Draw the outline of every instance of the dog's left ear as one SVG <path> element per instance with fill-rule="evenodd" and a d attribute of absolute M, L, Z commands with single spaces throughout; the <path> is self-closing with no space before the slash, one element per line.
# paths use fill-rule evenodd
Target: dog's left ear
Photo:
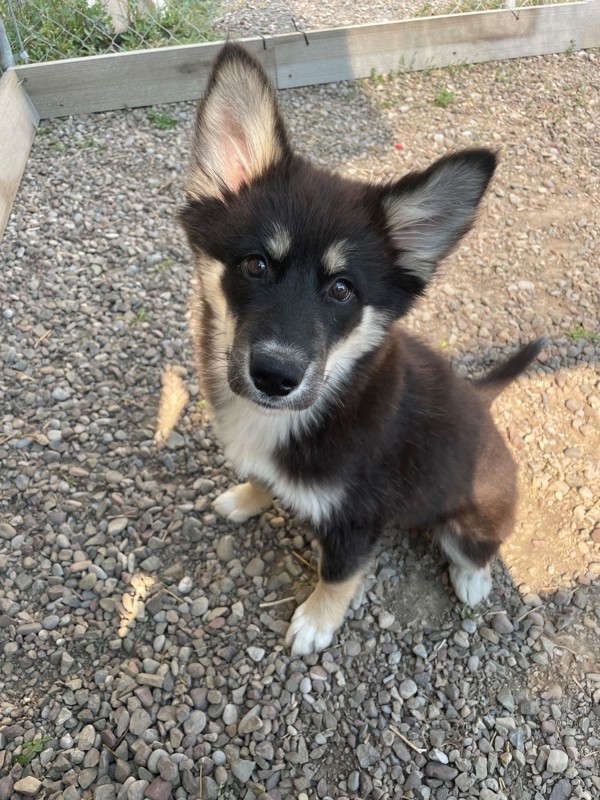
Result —
<path fill-rule="evenodd" d="M 214 63 L 205 94 L 198 107 L 190 173 L 185 186 L 190 199 L 200 200 L 208 196 L 223 198 L 229 193 L 237 193 L 242 186 L 249 183 L 288 156 L 290 151 L 283 121 L 279 112 L 274 90 L 258 60 L 239 44 L 226 43 Z"/>
<path fill-rule="evenodd" d="M 391 242 L 396 254 L 396 264 L 424 286 L 429 282 L 439 261 L 447 255 L 467 232 L 475 219 L 477 207 L 488 185 L 496 166 L 496 155 L 487 149 L 475 149 L 460 152 L 440 159 L 424 172 L 409 174 L 394 184 L 378 189 L 380 206 L 384 212 Z"/>

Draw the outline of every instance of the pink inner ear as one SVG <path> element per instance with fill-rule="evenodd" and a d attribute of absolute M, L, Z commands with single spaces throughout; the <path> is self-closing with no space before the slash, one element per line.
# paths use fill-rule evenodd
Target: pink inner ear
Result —
<path fill-rule="evenodd" d="M 222 155 L 225 168 L 225 174 L 227 187 L 236 194 L 243 185 L 250 182 L 250 169 L 251 157 L 247 142 L 240 125 L 232 120 L 228 126 L 228 131 L 222 142 Z"/>

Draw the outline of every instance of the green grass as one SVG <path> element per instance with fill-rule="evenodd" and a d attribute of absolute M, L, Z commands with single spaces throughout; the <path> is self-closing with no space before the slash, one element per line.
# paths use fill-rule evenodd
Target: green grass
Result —
<path fill-rule="evenodd" d="M 117 34 L 104 0 L 95 0 L 88 7 L 88 0 L 36 0 L 35 4 L 26 2 L 12 4 L 25 50 L 30 62 L 35 62 L 168 45 L 193 43 L 217 38 L 211 28 L 210 17 L 211 0 L 166 0 L 164 6 L 150 13 L 136 0 L 127 0 L 127 27 Z M 0 0 L 0 16 L 4 21 L 12 50 L 18 57 L 21 47 L 13 26 L 7 0 Z"/>
<path fill-rule="evenodd" d="M 581 339 L 588 339 L 593 342 L 600 341 L 600 334 L 598 334 L 585 328 L 582 324 L 576 328 L 566 332 L 567 336 L 575 341 L 579 341 Z"/>
<path fill-rule="evenodd" d="M 141 323 L 147 321 L 148 317 L 148 312 L 146 308 L 142 306 L 135 315 L 132 321 L 132 325 L 140 324 Z"/>
<path fill-rule="evenodd" d="M 52 739 L 52 737 L 41 737 L 43 738 L 33 740 L 26 742 L 22 745 L 22 750 L 21 754 L 13 755 L 12 760 L 12 765 L 19 764 L 24 767 L 31 762 L 35 755 L 41 752 L 44 748 L 46 743 Z"/>
<path fill-rule="evenodd" d="M 164 130 L 170 129 L 176 127 L 178 123 L 178 120 L 165 112 L 160 112 L 152 108 L 147 111 L 148 119 L 153 126 L 159 129 Z"/>
<path fill-rule="evenodd" d="M 159 274 L 163 274 L 167 272 L 175 265 L 175 259 L 171 256 L 167 256 L 164 260 L 157 265 L 156 270 Z"/>
<path fill-rule="evenodd" d="M 452 91 L 445 88 L 441 88 L 437 93 L 434 99 L 434 104 L 439 107 L 444 108 L 448 107 L 455 99 L 455 93 Z"/>

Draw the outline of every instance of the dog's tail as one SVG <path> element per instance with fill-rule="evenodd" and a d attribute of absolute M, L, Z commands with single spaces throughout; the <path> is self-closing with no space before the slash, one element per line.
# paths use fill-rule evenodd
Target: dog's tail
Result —
<path fill-rule="evenodd" d="M 507 360 L 495 366 L 482 378 L 475 382 L 480 391 L 487 399 L 490 404 L 519 374 L 523 372 L 542 350 L 547 342 L 543 337 L 527 344 Z"/>

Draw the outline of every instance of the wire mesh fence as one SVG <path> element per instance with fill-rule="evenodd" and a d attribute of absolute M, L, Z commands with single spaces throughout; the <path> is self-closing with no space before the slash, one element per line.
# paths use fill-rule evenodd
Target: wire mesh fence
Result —
<path fill-rule="evenodd" d="M 269 34 L 294 30 L 308 30 L 331 26 L 321 21 L 321 11 L 325 9 L 327 21 L 339 11 L 338 24 L 348 24 L 360 8 L 359 18 L 351 21 L 372 22 L 507 8 L 517 11 L 521 8 L 567 0 L 397 0 L 388 2 L 385 20 L 369 19 L 369 6 L 341 0 L 323 4 L 292 0 L 284 4 L 274 3 L 270 0 L 255 0 L 251 5 L 234 0 L 112 0 L 0 0 L 0 70 L 21 63 L 29 63 L 162 46 L 194 43 L 223 38 L 229 31 L 234 35 Z M 302 27 L 298 26 L 296 19 L 301 19 Z"/>
<path fill-rule="evenodd" d="M 28 63 L 169 45 L 194 43 L 216 38 L 216 33 L 210 33 L 214 5 L 208 0 L 0 0 L 0 17 L 5 33 L 5 49 L 8 43 L 15 63 Z M 0 49 L 3 34 L 0 29 Z"/>

